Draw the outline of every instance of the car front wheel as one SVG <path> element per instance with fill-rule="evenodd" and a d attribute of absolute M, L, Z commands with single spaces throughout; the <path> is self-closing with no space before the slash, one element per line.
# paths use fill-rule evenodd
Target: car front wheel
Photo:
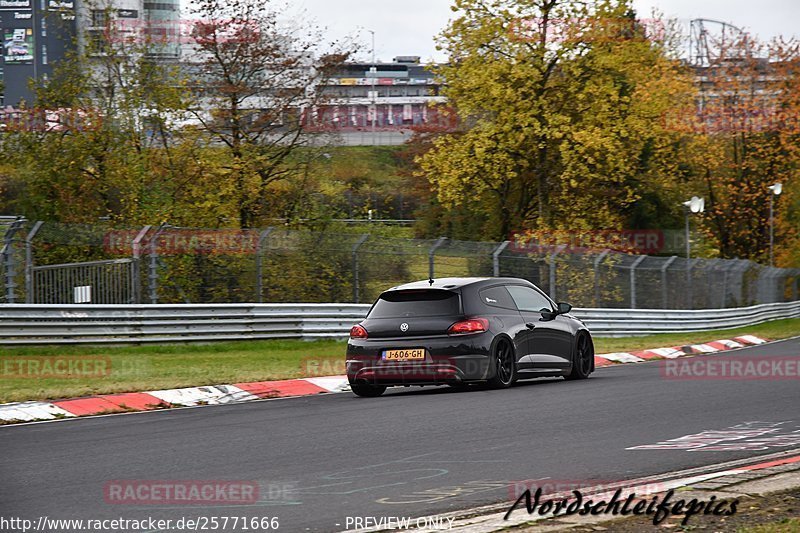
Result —
<path fill-rule="evenodd" d="M 594 350 L 588 335 L 581 333 L 576 340 L 575 356 L 570 374 L 565 378 L 571 380 L 586 379 L 591 374 L 594 356 Z"/>

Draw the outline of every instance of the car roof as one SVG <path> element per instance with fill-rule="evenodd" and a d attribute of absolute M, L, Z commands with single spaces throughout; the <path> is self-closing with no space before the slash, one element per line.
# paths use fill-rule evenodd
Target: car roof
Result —
<path fill-rule="evenodd" d="M 390 288 L 385 292 L 394 291 L 416 289 L 431 289 L 450 290 L 459 289 L 467 286 L 481 283 L 485 284 L 496 283 L 517 283 L 530 284 L 530 282 L 522 279 L 514 278 L 466 277 L 452 277 L 448 278 L 434 278 L 432 284 L 430 280 L 422 280 L 401 285 Z"/>

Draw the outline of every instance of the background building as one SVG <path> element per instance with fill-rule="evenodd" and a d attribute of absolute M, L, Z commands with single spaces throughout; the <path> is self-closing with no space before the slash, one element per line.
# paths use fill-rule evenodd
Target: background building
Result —
<path fill-rule="evenodd" d="M 375 63 L 356 62 L 343 65 L 326 83 L 322 88 L 326 103 L 314 110 L 308 118 L 309 125 L 313 128 L 338 131 L 379 130 L 383 131 L 405 129 L 415 126 L 432 125 L 447 121 L 438 109 L 430 104 L 443 104 L 447 99 L 441 95 L 441 85 L 430 71 L 420 64 L 420 58 L 416 56 L 395 57 L 392 63 Z"/>
<path fill-rule="evenodd" d="M 160 0 L 156 2 L 143 0 L 78 0 L 0 0 L 0 36 L 3 40 L 2 60 L 0 64 L 0 105 L 18 108 L 24 101 L 30 105 L 34 102 L 34 93 L 30 87 L 30 79 L 45 80 L 52 74 L 53 65 L 66 57 L 69 52 L 90 45 L 91 54 L 105 53 L 113 45 L 129 42 L 145 50 L 146 55 L 156 60 L 178 60 L 181 50 L 181 34 L 179 0 Z"/>
<path fill-rule="evenodd" d="M 0 0 L 0 36 L 2 40 L 2 56 L 0 60 L 0 105 L 17 107 L 23 102 L 33 102 L 33 94 L 29 87 L 29 79 L 46 79 L 52 72 L 53 64 L 64 57 L 75 41 L 76 27 L 76 11 L 75 0 Z"/>

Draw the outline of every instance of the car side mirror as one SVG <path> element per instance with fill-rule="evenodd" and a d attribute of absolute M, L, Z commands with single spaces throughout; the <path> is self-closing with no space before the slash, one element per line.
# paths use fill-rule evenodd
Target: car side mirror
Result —
<path fill-rule="evenodd" d="M 557 304 L 558 308 L 558 314 L 561 315 L 568 314 L 572 309 L 572 305 L 569 304 L 569 303 L 561 302 Z"/>

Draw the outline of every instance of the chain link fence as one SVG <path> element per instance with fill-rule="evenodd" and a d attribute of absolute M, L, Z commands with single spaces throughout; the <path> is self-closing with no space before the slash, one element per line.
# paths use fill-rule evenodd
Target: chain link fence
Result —
<path fill-rule="evenodd" d="M 585 308 L 672 309 L 726 308 L 797 300 L 800 270 L 771 268 L 750 261 L 651 256 L 557 245 L 523 245 L 513 242 L 474 242 L 439 239 L 388 238 L 376 234 L 302 231 L 278 227 L 249 230 L 179 228 L 162 224 L 135 228 L 32 222 L 16 219 L 0 219 L 0 279 L 3 285 L 1 303 L 71 304 L 76 303 L 118 304 L 137 303 L 370 303 L 387 287 L 418 279 L 463 276 L 503 276 L 529 279 L 555 299 Z"/>

